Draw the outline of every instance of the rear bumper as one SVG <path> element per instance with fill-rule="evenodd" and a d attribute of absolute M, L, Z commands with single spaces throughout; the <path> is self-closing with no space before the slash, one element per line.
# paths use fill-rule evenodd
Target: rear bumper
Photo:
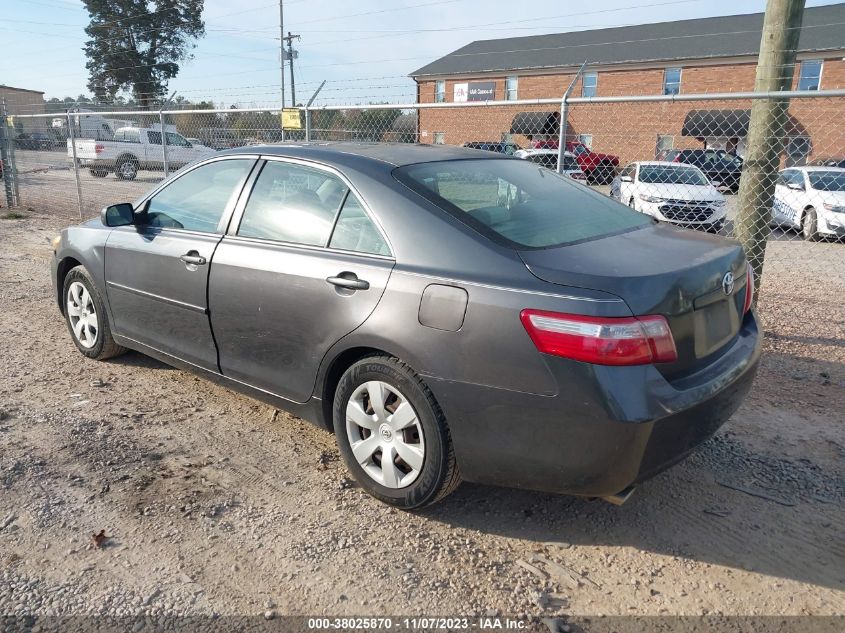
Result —
<path fill-rule="evenodd" d="M 747 315 L 737 338 L 719 359 L 697 374 L 669 383 L 653 366 L 623 367 L 601 367 L 547 356 L 547 363 L 559 386 L 556 396 L 543 396 L 425 378 L 446 413 L 463 479 L 474 482 L 585 496 L 612 495 L 673 465 L 710 436 L 735 413 L 752 384 L 760 358 L 761 336 L 754 313 Z"/>

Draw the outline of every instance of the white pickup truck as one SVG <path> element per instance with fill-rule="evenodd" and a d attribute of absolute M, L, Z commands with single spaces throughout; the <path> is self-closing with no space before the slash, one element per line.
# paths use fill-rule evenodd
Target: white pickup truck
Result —
<path fill-rule="evenodd" d="M 112 141 L 85 139 L 75 139 L 76 158 L 79 165 L 89 168 L 91 174 L 96 177 L 104 177 L 113 171 L 118 179 L 133 180 L 140 170 L 160 171 L 164 169 L 164 155 L 162 143 L 162 134 L 159 128 L 122 127 L 116 130 Z M 214 150 L 205 146 L 193 144 L 178 133 L 165 130 L 167 149 L 168 168 L 173 171 L 191 162 L 215 154 Z M 72 140 L 67 141 L 68 158 L 73 160 L 73 151 Z"/>

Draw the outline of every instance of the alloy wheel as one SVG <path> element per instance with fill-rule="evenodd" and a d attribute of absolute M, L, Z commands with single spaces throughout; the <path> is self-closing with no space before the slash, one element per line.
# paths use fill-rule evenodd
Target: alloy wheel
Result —
<path fill-rule="evenodd" d="M 79 344 L 89 350 L 96 344 L 99 331 L 98 318 L 92 297 L 87 288 L 81 282 L 75 281 L 68 287 L 67 303 L 66 307 L 72 330 Z"/>
<path fill-rule="evenodd" d="M 348 400 L 346 408 L 346 431 L 349 444 L 355 459 L 371 479 L 388 488 L 398 489 L 407 487 L 415 481 L 421 472 L 425 457 L 425 447 L 422 427 L 413 406 L 402 393 L 386 382 L 374 380 L 359 385 Z"/>

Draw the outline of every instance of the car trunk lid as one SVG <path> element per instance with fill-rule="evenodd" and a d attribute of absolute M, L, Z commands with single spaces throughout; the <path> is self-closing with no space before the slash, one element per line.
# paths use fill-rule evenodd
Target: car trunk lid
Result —
<path fill-rule="evenodd" d="M 533 275 L 551 283 L 611 292 L 623 299 L 635 316 L 659 314 L 666 318 L 671 328 L 678 352 L 678 361 L 659 367 L 668 378 L 690 374 L 708 362 L 733 339 L 740 329 L 745 295 L 745 257 L 740 245 L 708 234 L 690 231 L 664 224 L 656 224 L 642 229 L 556 248 L 519 251 L 520 257 Z M 727 272 L 733 275 L 733 286 L 728 294 L 723 286 Z"/>

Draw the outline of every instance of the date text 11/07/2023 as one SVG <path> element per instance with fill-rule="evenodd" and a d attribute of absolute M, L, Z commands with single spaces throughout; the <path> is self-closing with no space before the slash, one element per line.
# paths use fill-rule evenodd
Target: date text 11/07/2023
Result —
<path fill-rule="evenodd" d="M 454 630 L 523 630 L 527 628 L 528 622 L 522 619 L 493 616 L 472 618 L 462 617 L 412 617 L 402 618 L 380 617 L 364 617 L 308 618 L 307 623 L 308 630 L 379 630 L 412 631 Z"/>

